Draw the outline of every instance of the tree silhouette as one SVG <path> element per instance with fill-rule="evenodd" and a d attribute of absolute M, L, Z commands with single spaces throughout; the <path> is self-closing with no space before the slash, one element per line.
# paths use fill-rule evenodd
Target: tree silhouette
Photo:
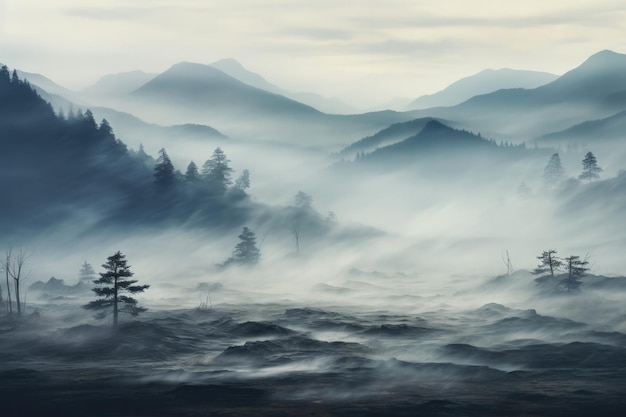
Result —
<path fill-rule="evenodd" d="M 302 191 L 298 191 L 294 198 L 295 207 L 302 209 L 309 210 L 307 209 L 312 209 L 312 205 L 313 199 L 311 195 L 305 193 Z"/>
<path fill-rule="evenodd" d="M 231 161 L 227 157 L 223 150 L 219 147 L 214 150 L 211 158 L 204 163 L 202 171 L 202 177 L 210 186 L 221 193 L 224 193 L 227 187 L 233 183 L 231 177 L 234 170 L 228 165 Z"/>
<path fill-rule="evenodd" d="M 592 152 L 588 152 L 582 161 L 583 168 L 583 172 L 579 175 L 578 179 L 590 181 L 599 178 L 599 173 L 603 171 L 598 165 L 596 158 Z"/>
<path fill-rule="evenodd" d="M 81 268 L 79 272 L 79 283 L 88 283 L 93 281 L 96 275 L 96 273 L 93 268 L 91 264 L 90 264 L 85 261 L 81 266 Z"/>
<path fill-rule="evenodd" d="M 10 312 L 12 313 L 11 301 L 12 302 L 9 282 L 9 278 L 13 280 L 14 292 L 18 317 L 22 315 L 22 311 L 23 301 L 21 296 L 20 289 L 22 282 L 26 277 L 24 269 L 27 261 L 31 254 L 22 248 L 14 251 L 13 247 L 10 245 L 5 254 L 6 255 L 0 264 L 0 271 L 4 271 L 6 280 L 8 293 L 9 307 Z"/>
<path fill-rule="evenodd" d="M 187 169 L 184 178 L 185 182 L 190 183 L 196 183 L 200 181 L 200 175 L 196 164 L 192 161 L 188 164 Z"/>
<path fill-rule="evenodd" d="M 543 177 L 546 184 L 550 186 L 554 186 L 561 182 L 565 177 L 565 172 L 561 162 L 560 157 L 558 153 L 554 153 L 551 157 L 549 161 L 544 170 Z"/>
<path fill-rule="evenodd" d="M 532 272 L 536 274 L 541 274 L 545 273 L 549 271 L 551 277 L 554 277 L 555 270 L 556 271 L 563 266 L 563 261 L 556 256 L 557 251 L 552 249 L 543 251 L 541 255 L 537 257 L 540 262 L 537 268 Z"/>
<path fill-rule="evenodd" d="M 250 187 L 250 177 L 249 170 L 245 168 L 240 177 L 236 180 L 234 185 L 236 189 L 243 191 L 248 188 Z"/>
<path fill-rule="evenodd" d="M 158 156 L 154 170 L 155 183 L 159 189 L 163 190 L 171 188 L 175 182 L 175 178 L 174 168 L 172 163 L 164 148 L 159 149 L 159 156 Z"/>
<path fill-rule="evenodd" d="M 579 256 L 572 256 L 574 255 L 564 258 L 564 262 L 566 270 L 568 274 L 563 283 L 566 287 L 568 292 L 570 292 L 578 289 L 581 283 L 580 280 L 589 270 L 587 266 L 589 262 L 585 259 L 581 260 Z"/>
<path fill-rule="evenodd" d="M 100 273 L 100 278 L 93 281 L 96 286 L 92 289 L 99 298 L 83 306 L 85 309 L 101 311 L 96 317 L 105 318 L 107 309 L 112 309 L 113 315 L 113 326 L 117 328 L 118 322 L 118 315 L 120 311 L 136 316 L 148 309 L 138 306 L 137 300 L 126 294 L 134 294 L 142 292 L 149 288 L 149 285 L 135 285 L 137 280 L 128 279 L 134 275 L 130 270 L 125 255 L 118 251 L 108 258 L 106 263 L 101 266 L 105 269 L 105 273 Z"/>
<path fill-rule="evenodd" d="M 256 242 L 256 235 L 248 227 L 244 227 L 241 234 L 237 237 L 241 240 L 235 247 L 231 257 L 223 265 L 224 267 L 233 264 L 245 266 L 251 266 L 257 264 L 260 260 L 260 251 Z"/>

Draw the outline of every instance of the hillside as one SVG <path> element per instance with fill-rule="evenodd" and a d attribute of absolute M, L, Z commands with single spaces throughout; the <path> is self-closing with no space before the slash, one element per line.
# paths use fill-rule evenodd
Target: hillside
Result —
<path fill-rule="evenodd" d="M 489 161 L 492 169 L 495 164 L 530 155 L 532 152 L 528 151 L 525 146 L 499 145 L 494 141 L 485 139 L 480 135 L 464 130 L 454 129 L 436 120 L 432 120 L 427 122 L 420 132 L 402 141 L 377 149 L 373 152 L 362 155 L 356 162 L 366 164 L 383 164 L 392 169 L 400 168 L 408 164 L 416 163 L 431 166 L 435 172 L 442 174 L 454 171 L 458 168 L 462 169 L 472 166 L 480 165 L 484 161 Z"/>
<path fill-rule="evenodd" d="M 506 89 L 487 94 L 476 96 L 456 106 L 447 108 L 438 108 L 416 111 L 418 117 L 438 117 L 454 120 L 472 130 L 479 130 L 490 136 L 498 137 L 507 140 L 523 141 L 567 128 L 581 121 L 604 118 L 626 109 L 626 103 L 619 99 L 626 88 L 626 55 L 608 51 L 602 51 L 592 56 L 579 66 L 550 83 L 534 89 Z"/>
<path fill-rule="evenodd" d="M 170 111 L 185 112 L 190 118 L 207 117 L 210 113 L 211 117 L 242 118 L 249 120 L 257 120 L 272 116 L 279 115 L 286 118 L 298 115 L 316 116 L 320 113 L 315 109 L 282 96 L 265 91 L 243 83 L 219 70 L 207 65 L 188 63 L 183 62 L 172 67 L 133 92 L 132 95 L 146 104 L 157 102 L 166 103 Z"/>
<path fill-rule="evenodd" d="M 396 123 L 380 131 L 373 135 L 364 138 L 348 146 L 340 151 L 340 156 L 353 156 L 358 153 L 363 152 L 367 153 L 384 146 L 403 140 L 420 132 L 428 123 L 435 119 L 429 118 L 422 118 L 409 121 L 409 122 Z"/>
<path fill-rule="evenodd" d="M 0 162 L 6 175 L 0 178 L 0 192 L 7 203 L 0 205 L 0 219 L 5 235 L 35 231 L 39 233 L 71 221 L 73 231 L 88 229 L 99 224 L 116 225 L 131 224 L 149 227 L 174 221 L 181 225 L 193 219 L 207 226 L 239 224 L 249 207 L 245 203 L 245 194 L 239 193 L 223 195 L 209 187 L 201 190 L 193 188 L 178 181 L 174 174 L 167 188 L 158 186 L 152 168 L 144 161 L 149 156 L 129 152 L 125 144 L 115 137 L 111 125 L 105 120 L 98 124 L 90 111 L 69 114 L 67 118 L 56 115 L 51 106 L 34 91 L 28 83 L 10 75 L 5 66 L 0 71 Z"/>
<path fill-rule="evenodd" d="M 528 89 L 535 88 L 555 80 L 557 76 L 549 73 L 533 71 L 527 71 L 508 69 L 487 69 L 468 77 L 463 78 L 453 83 L 444 89 L 431 95 L 426 95 L 418 98 L 405 107 L 409 110 L 424 109 L 432 107 L 453 106 L 461 103 L 475 96 L 487 94 L 503 89 L 521 88 Z"/>
<path fill-rule="evenodd" d="M 578 144 L 582 145 L 587 144 L 596 144 L 606 142 L 611 142 L 623 139 L 626 131 L 626 111 L 622 111 L 618 113 L 603 119 L 586 121 L 575 125 L 564 130 L 544 135 L 536 139 L 538 143 L 551 144 Z"/>

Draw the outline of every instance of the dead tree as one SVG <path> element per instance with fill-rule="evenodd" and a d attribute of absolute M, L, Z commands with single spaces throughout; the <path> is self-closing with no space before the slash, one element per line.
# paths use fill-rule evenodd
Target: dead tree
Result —
<path fill-rule="evenodd" d="M 299 234 L 299 232 L 295 226 L 294 226 L 289 229 L 292 235 L 294 236 L 296 248 L 296 256 L 300 256 Z"/>
<path fill-rule="evenodd" d="M 25 280 L 24 269 L 25 265 L 30 255 L 27 251 L 21 248 L 14 252 L 12 245 L 8 247 L 6 254 L 6 256 L 3 261 L 2 269 L 5 273 L 5 277 L 7 282 L 7 287 L 9 295 L 9 304 L 10 314 L 12 311 L 9 278 L 13 280 L 17 313 L 18 317 L 22 315 L 22 301 L 20 295 L 20 286 L 24 278 Z"/>
<path fill-rule="evenodd" d="M 10 248 L 6 251 L 6 256 L 2 259 L 2 263 L 0 266 L 0 270 L 5 274 L 7 293 L 7 312 L 10 316 L 12 313 L 12 299 L 10 283 L 10 273 L 11 257 L 11 253 L 12 249 Z"/>

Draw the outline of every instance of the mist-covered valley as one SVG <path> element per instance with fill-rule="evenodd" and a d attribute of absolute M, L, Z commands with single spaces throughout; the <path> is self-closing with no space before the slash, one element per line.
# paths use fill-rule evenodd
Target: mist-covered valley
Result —
<path fill-rule="evenodd" d="M 492 91 L 482 78 L 470 87 L 475 97 L 443 107 L 355 114 L 329 114 L 265 84 L 241 67 L 180 63 L 161 74 L 137 73 L 104 77 L 102 84 L 78 92 L 56 87 L 44 77 L 3 68 L 0 72 L 0 245 L 1 251 L 0 398 L 10 415 L 331 415 L 554 416 L 621 415 L 624 405 L 626 333 L 623 209 L 626 203 L 625 152 L 618 123 L 625 108 L 619 98 L 626 89 L 626 56 L 604 50 L 561 77 L 543 76 L 544 85 L 530 84 L 522 73 L 506 82 L 515 89 Z"/>

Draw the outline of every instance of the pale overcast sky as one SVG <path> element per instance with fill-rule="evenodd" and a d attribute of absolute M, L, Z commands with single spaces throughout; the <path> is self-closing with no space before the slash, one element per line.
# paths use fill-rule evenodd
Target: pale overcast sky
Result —
<path fill-rule="evenodd" d="M 269 81 L 292 91 L 313 91 L 363 105 L 375 104 L 398 96 L 413 97 L 437 91 L 455 80 L 487 68 L 511 68 L 541 70 L 560 74 L 579 64 L 590 55 L 604 48 L 626 53 L 626 0 L 359 0 L 98 0 L 0 0 L 0 61 L 25 71 L 41 73 L 66 87 L 77 88 L 90 84 L 104 74 L 140 69 L 149 72 L 159 72 L 180 61 L 208 63 L 224 58 L 235 58 L 250 70 L 261 74 Z"/>

